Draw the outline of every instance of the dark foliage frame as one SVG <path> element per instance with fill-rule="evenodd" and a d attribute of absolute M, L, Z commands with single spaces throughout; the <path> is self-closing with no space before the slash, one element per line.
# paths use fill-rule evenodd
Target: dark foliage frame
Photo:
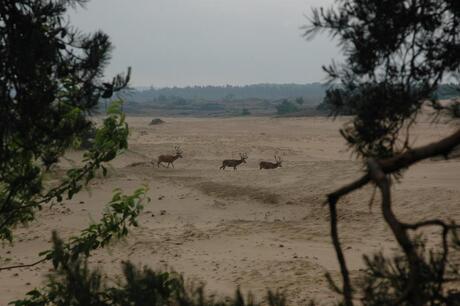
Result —
<path fill-rule="evenodd" d="M 393 212 L 391 194 L 391 176 L 399 178 L 404 170 L 419 161 L 440 155 L 448 159 L 450 153 L 460 145 L 460 128 L 445 138 L 422 147 L 413 148 L 410 138 L 411 129 L 425 106 L 431 106 L 437 116 L 448 114 L 453 119 L 458 118 L 460 103 L 455 99 L 444 105 L 436 97 L 436 92 L 443 80 L 458 78 L 460 71 L 460 2 L 453 0 L 338 0 L 333 8 L 325 9 L 314 9 L 309 25 L 305 27 L 305 36 L 309 38 L 322 31 L 326 31 L 338 40 L 346 59 L 341 66 L 334 63 L 324 68 L 330 79 L 331 87 L 326 93 L 325 103 L 334 115 L 342 113 L 352 114 L 353 118 L 340 132 L 356 155 L 365 159 L 366 172 L 360 179 L 329 194 L 327 202 L 330 211 L 331 235 L 340 266 L 343 284 L 341 288 L 333 284 L 333 288 L 343 296 L 343 304 L 350 306 L 356 301 L 356 293 L 360 294 L 360 301 L 365 305 L 459 305 L 460 295 L 459 290 L 446 290 L 445 285 L 459 279 L 458 269 L 449 264 L 449 248 L 458 248 L 457 227 L 452 221 L 434 219 L 411 223 L 401 222 Z M 336 207 L 340 198 L 368 184 L 373 184 L 380 190 L 382 214 L 404 255 L 391 259 L 378 255 L 366 258 L 367 267 L 365 281 L 360 283 L 358 293 L 352 284 L 339 238 Z M 428 250 L 410 233 L 427 226 L 439 227 L 441 231 L 439 250 Z"/>

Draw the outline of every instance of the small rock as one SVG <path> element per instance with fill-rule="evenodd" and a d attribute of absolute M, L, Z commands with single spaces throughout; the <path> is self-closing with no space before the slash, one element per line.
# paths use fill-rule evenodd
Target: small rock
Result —
<path fill-rule="evenodd" d="M 279 247 L 282 248 L 285 246 L 282 244 L 280 244 Z"/>
<path fill-rule="evenodd" d="M 166 210 L 161 210 L 160 213 L 160 215 L 165 215 L 166 214 Z"/>

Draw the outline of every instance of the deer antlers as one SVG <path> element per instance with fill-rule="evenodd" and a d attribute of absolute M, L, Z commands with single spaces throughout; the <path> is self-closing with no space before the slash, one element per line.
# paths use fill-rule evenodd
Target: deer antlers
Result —
<path fill-rule="evenodd" d="M 183 152 L 180 148 L 180 147 L 181 146 L 177 145 L 173 148 L 175 148 L 176 154 L 182 154 Z"/>

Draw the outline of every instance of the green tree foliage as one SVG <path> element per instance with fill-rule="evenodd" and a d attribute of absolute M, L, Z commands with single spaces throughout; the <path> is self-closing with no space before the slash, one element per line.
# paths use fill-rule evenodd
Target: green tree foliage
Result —
<path fill-rule="evenodd" d="M 95 108 L 100 98 L 110 98 L 114 92 L 126 87 L 129 80 L 129 73 L 125 76 L 118 75 L 109 83 L 102 83 L 101 76 L 110 56 L 111 44 L 107 35 L 101 32 L 85 35 L 67 25 L 65 15 L 68 7 L 78 5 L 86 2 L 77 0 L 69 1 L 22 0 L 20 1 L 3 1 L 0 7 L 0 150 L 0 239 L 13 240 L 11 229 L 18 224 L 33 221 L 35 211 L 45 204 L 71 197 L 82 188 L 84 184 L 94 177 L 96 169 L 104 169 L 102 164 L 113 159 L 117 153 L 126 148 L 128 129 L 123 116 L 119 111 L 120 104 L 116 103 L 101 127 L 94 135 L 94 144 L 85 155 L 85 164 L 81 168 L 69 170 L 62 183 L 54 187 L 47 186 L 43 180 L 43 173 L 58 161 L 59 157 L 93 126 L 88 116 Z"/>
<path fill-rule="evenodd" d="M 454 260 L 458 252 L 457 226 L 450 220 L 430 219 L 412 223 L 401 222 L 392 210 L 391 185 L 390 175 L 401 175 L 403 170 L 422 160 L 439 155 L 446 157 L 460 144 L 460 129 L 435 143 L 417 148 L 411 147 L 410 136 L 416 120 L 426 105 L 430 106 L 440 115 L 447 115 L 458 119 L 459 100 L 454 99 L 448 103 L 442 103 L 435 97 L 443 80 L 457 77 L 460 70 L 460 2 L 456 0 L 406 0 L 402 1 L 386 0 L 348 0 L 336 2 L 334 8 L 313 10 L 311 24 L 306 27 L 306 36 L 310 37 L 319 31 L 327 31 L 340 42 L 345 59 L 342 65 L 333 63 L 323 69 L 328 73 L 332 86 L 326 93 L 325 104 L 335 114 L 348 113 L 353 115 L 352 119 L 340 132 L 357 156 L 366 159 L 367 171 L 361 178 L 329 194 L 328 201 L 330 211 L 331 235 L 340 266 L 343 283 L 341 287 L 331 284 L 336 291 L 343 296 L 343 305 L 351 306 L 358 298 L 363 305 L 460 305 L 460 292 L 457 286 L 450 286 L 452 281 L 456 282 L 460 279 L 458 262 Z M 380 254 L 366 258 L 366 268 L 359 284 L 352 285 L 339 238 L 336 206 L 339 198 L 369 183 L 374 183 L 382 195 L 381 206 L 383 217 L 403 253 L 392 258 L 387 258 Z M 417 237 L 417 231 L 427 227 L 437 227 L 440 233 L 438 247 L 428 250 Z"/>
<path fill-rule="evenodd" d="M 130 70 L 126 77 L 118 76 L 109 83 L 102 83 L 102 73 L 110 55 L 111 45 L 106 34 L 99 32 L 89 35 L 84 35 L 71 28 L 65 21 L 67 7 L 83 4 L 84 0 L 23 0 L 19 1 L 3 1 L 0 7 L 0 130 L 1 137 L 0 154 L 0 240 L 13 241 L 13 230 L 16 225 L 34 220 L 36 211 L 48 204 L 70 199 L 84 187 L 100 170 L 105 176 L 107 172 L 104 164 L 112 160 L 127 147 L 128 126 L 121 111 L 121 101 L 114 101 L 107 111 L 107 117 L 96 129 L 89 117 L 101 98 L 110 98 L 114 92 L 127 86 Z M 156 273 L 149 269 L 139 270 L 127 262 L 123 267 L 125 282 L 111 286 L 104 282 L 103 274 L 88 267 L 88 259 L 93 251 L 127 235 L 129 226 L 135 226 L 145 198 L 146 188 L 142 188 L 128 196 L 116 190 L 100 221 L 90 225 L 77 236 L 69 238 L 66 243 L 53 232 L 53 249 L 38 254 L 42 258 L 33 264 L 7 267 L 0 267 L 0 271 L 33 265 L 50 260 L 54 266 L 44 287 L 30 291 L 26 298 L 12 303 L 16 305 L 223 305 L 204 296 L 202 288 L 195 290 L 187 290 L 181 277 L 171 273 Z M 51 185 L 43 179 L 43 174 L 56 164 L 65 151 L 75 145 L 87 148 L 81 167 L 70 169 L 59 184 Z M 239 293 L 234 300 L 224 305 L 255 305 L 251 298 L 246 300 Z M 271 294 L 268 301 L 272 305 L 283 305 L 284 301 L 281 296 Z"/>

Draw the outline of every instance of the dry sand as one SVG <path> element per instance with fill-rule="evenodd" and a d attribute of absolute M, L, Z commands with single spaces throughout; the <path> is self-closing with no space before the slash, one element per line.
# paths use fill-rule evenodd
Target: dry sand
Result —
<path fill-rule="evenodd" d="M 205 281 L 207 289 L 219 296 L 232 295 L 237 285 L 261 298 L 268 288 L 286 291 L 290 301 L 299 302 L 315 298 L 323 304 L 335 298 L 328 288 L 323 274 L 327 271 L 338 277 L 338 266 L 330 241 L 327 208 L 322 206 L 326 193 L 360 176 L 361 164 L 352 158 L 338 132 L 343 120 L 333 121 L 322 118 L 293 118 L 287 119 L 253 118 L 212 119 L 166 118 L 164 125 L 148 126 L 151 118 L 130 116 L 130 150 L 111 163 L 108 177 L 94 180 L 88 189 L 63 205 L 44 209 L 38 216 L 38 220 L 25 228 L 17 228 L 15 245 L 3 245 L 0 251 L 1 266 L 32 262 L 36 260 L 39 252 L 48 248 L 52 229 L 57 229 L 63 237 L 75 235 L 90 222 L 98 219 L 114 188 L 119 187 L 128 193 L 142 184 L 149 184 L 151 203 L 146 205 L 138 228 L 133 229 L 127 239 L 114 245 L 108 250 L 97 251 L 91 262 L 114 276 L 120 271 L 120 262 L 127 259 L 159 269 L 172 268 L 195 282 Z M 426 161 L 406 172 L 401 182 L 394 189 L 394 204 L 396 212 L 403 221 L 414 221 L 429 216 L 448 217 L 460 223 L 460 159 L 448 161 Z M 395 245 L 388 228 L 382 221 L 377 200 L 370 211 L 368 204 L 372 189 L 368 187 L 341 200 L 339 207 L 340 232 L 348 262 L 355 275 L 362 266 L 361 254 L 382 250 L 393 253 Z M 31 268 L 0 272 L 0 305 L 21 297 L 29 290 L 40 285 L 50 266 L 46 263 Z M 413 140 L 419 145 L 441 138 L 454 128 L 448 125 L 432 125 L 427 122 L 420 123 Z M 175 168 L 154 168 L 149 162 L 160 154 L 172 153 L 175 144 L 181 145 L 185 158 L 175 161 Z M 235 170 L 218 170 L 222 159 L 236 158 L 241 151 L 249 154 L 248 162 Z M 284 159 L 283 167 L 275 170 L 258 170 L 258 161 L 272 160 L 275 153 Z M 57 169 L 62 171 L 79 158 L 75 151 Z M 431 241 L 435 242 L 435 233 L 426 233 Z"/>

